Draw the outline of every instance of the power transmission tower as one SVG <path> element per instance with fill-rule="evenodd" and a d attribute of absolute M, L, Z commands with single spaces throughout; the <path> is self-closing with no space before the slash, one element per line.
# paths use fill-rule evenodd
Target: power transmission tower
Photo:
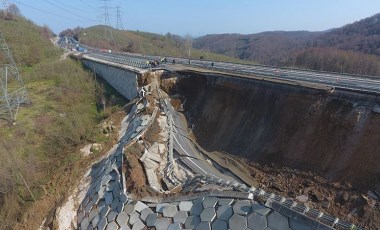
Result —
<path fill-rule="evenodd" d="M 109 13 L 108 7 L 109 9 L 108 2 L 111 0 L 102 0 L 104 3 L 104 7 L 103 5 L 104 11 L 104 19 L 105 25 L 104 23 L 105 28 L 105 32 L 104 37 L 105 35 L 105 40 L 108 40 L 108 33 L 109 35 L 109 39 L 112 40 L 113 40 L 112 28 L 110 24 Z"/>
<path fill-rule="evenodd" d="M 28 94 L 23 82 L 19 74 L 19 72 L 15 62 L 7 44 L 1 32 L 0 33 L 0 54 L 1 52 L 0 61 L 0 118 L 6 119 L 10 121 L 15 121 L 17 114 L 19 108 L 21 104 L 29 103 Z"/>
<path fill-rule="evenodd" d="M 117 16 L 116 29 L 123 30 L 124 30 L 121 16 L 120 9 L 121 8 L 119 5 L 117 8 L 116 6 Z"/>

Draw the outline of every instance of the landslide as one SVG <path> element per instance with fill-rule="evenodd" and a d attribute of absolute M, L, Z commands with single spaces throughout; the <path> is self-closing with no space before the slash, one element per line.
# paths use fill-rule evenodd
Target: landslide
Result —
<path fill-rule="evenodd" d="M 170 90 L 171 95 L 181 99 L 184 111 L 197 141 L 205 150 L 224 152 L 262 164 L 274 164 L 314 172 L 331 181 L 346 180 L 362 190 L 367 189 L 380 182 L 380 145 L 380 133 L 378 129 L 380 122 L 380 115 L 372 111 L 379 99 L 373 96 L 337 91 L 331 92 L 323 90 L 306 88 L 301 86 L 282 84 L 257 80 L 247 80 L 230 77 L 221 77 L 216 74 L 207 76 L 203 74 L 194 72 L 180 72 L 175 84 Z"/>

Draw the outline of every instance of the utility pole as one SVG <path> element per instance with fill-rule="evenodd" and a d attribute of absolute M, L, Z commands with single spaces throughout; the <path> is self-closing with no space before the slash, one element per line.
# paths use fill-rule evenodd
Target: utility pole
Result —
<path fill-rule="evenodd" d="M 120 9 L 122 7 L 118 6 L 117 5 L 116 10 L 117 16 L 116 29 L 123 30 L 124 30 L 121 16 Z"/>
<path fill-rule="evenodd" d="M 21 104 L 25 104 L 30 102 L 28 98 L 28 94 L 23 82 L 19 74 L 19 71 L 7 44 L 1 32 L 0 33 L 0 91 L 0 118 L 6 119 L 13 122 L 16 120 L 17 113 L 19 108 Z"/>
<path fill-rule="evenodd" d="M 104 3 L 104 7 L 103 5 L 104 11 L 104 23 L 105 29 L 104 34 L 105 40 L 109 40 L 113 40 L 112 28 L 110 24 L 109 13 L 108 6 L 109 8 L 108 2 L 111 0 L 102 0 Z M 108 33 L 109 35 L 109 39 L 108 38 Z"/>
<path fill-rule="evenodd" d="M 192 38 L 190 34 L 186 34 L 185 37 L 185 47 L 188 46 L 188 53 L 189 65 L 190 63 L 191 56 L 192 42 Z"/>

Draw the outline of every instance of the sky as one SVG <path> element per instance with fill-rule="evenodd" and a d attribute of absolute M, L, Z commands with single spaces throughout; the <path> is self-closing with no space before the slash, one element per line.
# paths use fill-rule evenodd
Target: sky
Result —
<path fill-rule="evenodd" d="M 380 12 L 380 0 L 106 0 L 109 7 L 110 26 L 116 27 L 116 7 L 120 6 L 120 14 L 124 29 L 145 31 L 163 34 L 169 33 L 181 35 L 189 34 L 195 37 L 208 34 L 233 33 L 249 34 L 267 31 L 279 30 L 292 31 L 297 30 L 320 31 L 339 27 L 373 15 Z M 40 25 L 48 25 L 56 34 L 67 28 L 73 28 L 77 26 L 88 27 L 93 25 L 104 24 L 104 6 L 105 0 L 6 0 L 11 3 L 15 3 L 20 9 L 23 15 Z"/>

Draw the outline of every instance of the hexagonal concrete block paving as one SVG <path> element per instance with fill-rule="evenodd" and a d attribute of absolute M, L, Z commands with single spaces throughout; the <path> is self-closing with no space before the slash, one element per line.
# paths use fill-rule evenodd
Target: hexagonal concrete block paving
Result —
<path fill-rule="evenodd" d="M 201 213 L 203 209 L 203 204 L 201 203 L 194 203 L 190 211 L 190 215 L 195 216 L 199 216 Z"/>
<path fill-rule="evenodd" d="M 122 225 L 124 226 L 121 226 L 119 230 L 131 230 L 129 226 L 126 225 Z"/>
<path fill-rule="evenodd" d="M 90 213 L 89 216 L 89 221 L 92 221 L 95 216 L 97 216 L 100 210 L 97 208 L 93 208 Z"/>
<path fill-rule="evenodd" d="M 135 212 L 131 215 L 130 214 L 129 223 L 129 224 L 134 225 L 134 223 L 138 221 L 139 219 L 140 221 L 139 213 Z"/>
<path fill-rule="evenodd" d="M 155 226 L 156 230 L 167 230 L 170 223 L 170 219 L 168 218 L 159 218 L 155 224 Z"/>
<path fill-rule="evenodd" d="M 248 222 L 248 228 L 258 230 L 264 230 L 267 226 L 267 221 L 266 217 L 259 214 L 255 212 L 249 214 L 247 218 Z"/>
<path fill-rule="evenodd" d="M 212 229 L 221 230 L 225 230 L 229 229 L 227 227 L 227 222 L 222 220 L 217 219 L 212 225 Z"/>
<path fill-rule="evenodd" d="M 199 216 L 189 216 L 186 220 L 184 226 L 185 224 L 185 228 L 188 229 L 195 229 L 198 224 L 200 223 L 200 219 Z"/>
<path fill-rule="evenodd" d="M 131 215 L 134 211 L 135 213 L 135 205 L 132 203 L 128 203 L 130 204 L 126 204 L 124 207 L 124 211 L 129 215 Z"/>
<path fill-rule="evenodd" d="M 157 204 L 156 208 L 156 212 L 161 213 L 162 213 L 165 206 L 170 205 L 167 203 L 159 203 L 161 204 Z"/>
<path fill-rule="evenodd" d="M 232 230 L 245 230 L 247 227 L 247 218 L 243 216 L 236 214 L 234 214 L 229 220 L 229 228 Z"/>
<path fill-rule="evenodd" d="M 231 205 L 234 201 L 234 199 L 226 198 L 219 198 L 218 200 L 218 204 L 221 205 Z"/>
<path fill-rule="evenodd" d="M 123 211 L 124 212 L 119 213 L 116 219 L 116 222 L 121 226 L 126 225 L 128 223 L 129 219 L 129 217 L 127 213 Z"/>
<path fill-rule="evenodd" d="M 80 225 L 82 229 L 87 229 L 90 223 L 89 224 L 89 220 L 87 216 L 86 218 L 83 219 Z"/>
<path fill-rule="evenodd" d="M 203 206 L 204 208 L 215 207 L 216 203 L 218 202 L 218 198 L 216 197 L 208 197 L 204 198 L 203 202 Z"/>
<path fill-rule="evenodd" d="M 168 205 L 164 207 L 163 210 L 163 215 L 166 217 L 174 217 L 178 211 L 177 206 L 173 205 Z"/>
<path fill-rule="evenodd" d="M 181 228 L 181 224 L 179 223 L 172 223 L 168 226 L 168 230 L 180 230 Z"/>
<path fill-rule="evenodd" d="M 211 223 L 209 222 L 200 222 L 198 226 L 197 225 L 196 230 L 211 230 Z"/>
<path fill-rule="evenodd" d="M 268 208 L 257 203 L 255 203 L 252 205 L 252 209 L 253 211 L 258 213 L 264 216 L 268 214 L 269 213 L 271 209 Z"/>
<path fill-rule="evenodd" d="M 113 221 L 109 223 L 108 224 L 106 230 L 116 230 L 120 227 L 115 223 L 117 222 Z"/>
<path fill-rule="evenodd" d="M 179 223 L 183 224 L 186 220 L 188 216 L 188 213 L 185 211 L 178 211 L 174 217 L 173 218 L 173 222 L 178 223 Z"/>
<path fill-rule="evenodd" d="M 289 223 L 288 218 L 275 211 L 273 212 L 267 216 L 268 226 L 269 228 L 273 230 L 277 230 L 288 229 L 289 227 Z"/>
<path fill-rule="evenodd" d="M 147 208 L 149 207 L 145 204 L 139 201 L 137 201 L 137 203 L 135 205 L 135 210 L 138 212 L 140 212 L 146 208 Z"/>
<path fill-rule="evenodd" d="M 214 208 L 213 207 L 211 208 L 207 208 L 203 209 L 203 210 L 200 215 L 201 221 L 208 222 L 209 222 L 213 221 L 216 216 L 216 213 Z"/>
<path fill-rule="evenodd" d="M 153 213 L 153 211 L 149 208 L 145 208 L 145 209 L 141 211 L 140 218 L 142 220 L 145 222 L 148 215 Z"/>
<path fill-rule="evenodd" d="M 233 211 L 232 207 L 231 207 L 227 205 L 223 205 L 219 207 L 217 211 L 217 219 L 228 221 L 231 217 L 233 215 Z"/>
<path fill-rule="evenodd" d="M 107 218 L 108 222 L 110 222 L 116 219 L 116 218 L 118 214 L 116 211 L 112 210 L 108 213 Z"/>
<path fill-rule="evenodd" d="M 107 192 L 105 195 L 105 201 L 107 205 L 110 205 L 111 204 L 113 200 L 113 196 L 112 192 Z"/>
<path fill-rule="evenodd" d="M 190 201 L 181 201 L 179 204 L 179 210 L 182 211 L 190 211 L 193 205 L 194 204 Z"/>
<path fill-rule="evenodd" d="M 100 216 L 98 215 L 96 215 L 92 220 L 91 222 L 92 226 L 97 226 L 97 224 L 98 224 L 100 220 Z"/>
<path fill-rule="evenodd" d="M 200 203 L 202 203 L 204 199 L 204 197 L 200 198 L 199 198 L 192 200 L 193 204 Z"/>
<path fill-rule="evenodd" d="M 158 213 L 151 213 L 153 214 L 149 214 L 146 219 L 146 223 L 148 227 L 151 227 L 155 226 L 156 223 L 158 218 Z"/>
<path fill-rule="evenodd" d="M 233 210 L 235 214 L 243 215 L 247 215 L 251 210 L 252 205 L 251 204 L 249 201 L 237 201 L 233 206 Z"/>
<path fill-rule="evenodd" d="M 103 217 L 103 219 L 102 217 L 100 221 L 99 221 L 97 226 L 99 230 L 104 230 L 105 229 L 108 222 L 106 218 L 107 217 Z"/>
<path fill-rule="evenodd" d="M 140 230 L 145 229 L 146 226 L 145 225 L 141 220 L 137 220 L 134 224 L 132 228 L 132 230 Z"/>

